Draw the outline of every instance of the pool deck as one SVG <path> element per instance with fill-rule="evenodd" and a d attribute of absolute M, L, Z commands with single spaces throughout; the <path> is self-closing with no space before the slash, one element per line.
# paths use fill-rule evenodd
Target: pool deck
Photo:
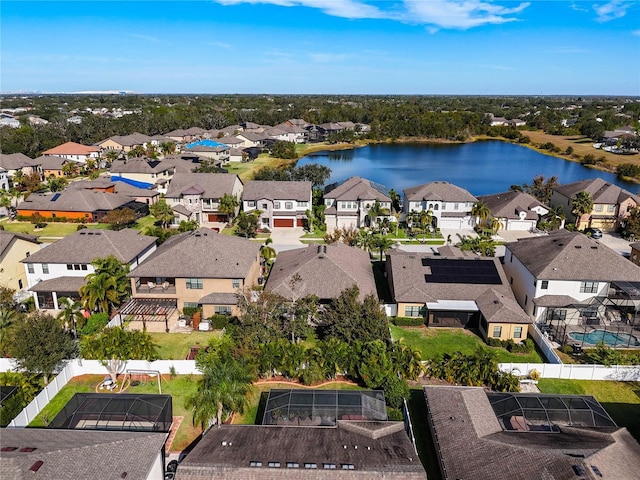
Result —
<path fill-rule="evenodd" d="M 584 347 L 590 348 L 596 346 L 598 342 L 592 343 L 585 339 L 577 339 L 571 335 L 579 334 L 588 337 L 596 331 L 604 331 L 610 335 L 620 336 L 630 336 L 632 343 L 635 339 L 635 345 L 629 345 L 629 338 L 617 344 L 612 344 L 606 341 L 607 345 L 613 348 L 636 349 L 640 349 L 640 329 L 636 326 L 635 328 L 627 325 L 623 326 L 599 325 L 595 326 L 581 325 L 568 325 L 566 333 L 567 337 L 567 343 L 574 344 L 579 344 Z"/>

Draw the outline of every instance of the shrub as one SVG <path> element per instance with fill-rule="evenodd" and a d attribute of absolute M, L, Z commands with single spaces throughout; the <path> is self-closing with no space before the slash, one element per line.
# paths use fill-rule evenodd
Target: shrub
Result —
<path fill-rule="evenodd" d="M 209 318 L 210 323 L 212 329 L 216 330 L 220 330 L 227 327 L 228 324 L 232 321 L 232 317 L 228 315 L 216 314 Z"/>
<path fill-rule="evenodd" d="M 408 398 L 410 392 L 409 387 L 406 381 L 401 379 L 394 375 L 388 377 L 381 386 L 385 393 L 385 399 L 388 406 L 395 408 L 399 408 L 402 404 L 404 398 Z"/>
<path fill-rule="evenodd" d="M 107 325 L 109 321 L 109 317 L 107 313 L 93 313 L 87 320 L 86 324 L 77 332 L 81 335 L 91 335 L 103 329 Z"/>
<path fill-rule="evenodd" d="M 88 228 L 85 226 L 87 225 L 81 224 L 78 225 L 76 230 L 78 231 L 84 229 Z"/>
<path fill-rule="evenodd" d="M 396 317 L 393 322 L 396 326 L 419 326 L 424 325 L 424 318 L 420 317 Z"/>
<path fill-rule="evenodd" d="M 388 407 L 386 408 L 387 416 L 389 421 L 402 421 L 404 420 L 403 415 L 401 410 L 397 408 Z"/>
<path fill-rule="evenodd" d="M 536 369 L 532 369 L 529 373 L 528 375 L 530 379 L 536 381 L 540 379 L 541 378 L 541 374 Z"/>
<path fill-rule="evenodd" d="M 200 311 L 200 308 L 198 307 L 184 307 L 183 312 L 183 314 L 187 316 L 192 317 L 194 316 L 196 312 Z"/>
<path fill-rule="evenodd" d="M 573 346 L 567 343 L 563 345 L 559 348 L 560 352 L 567 354 L 572 354 L 573 352 Z"/>

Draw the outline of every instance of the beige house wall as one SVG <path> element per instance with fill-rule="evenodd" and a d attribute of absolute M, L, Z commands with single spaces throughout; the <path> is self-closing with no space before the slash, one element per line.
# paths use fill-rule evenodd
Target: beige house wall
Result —
<path fill-rule="evenodd" d="M 415 307 L 424 308 L 425 306 L 424 302 L 420 303 L 406 303 L 398 302 L 397 305 L 398 309 L 397 310 L 397 316 L 400 317 L 406 317 L 405 312 L 405 307 Z M 414 318 L 419 318 L 417 317 L 411 317 Z"/>
<path fill-rule="evenodd" d="M 118 150 L 118 151 L 123 149 L 123 146 L 119 144 L 111 139 L 108 139 L 98 145 L 103 149 L 108 150 Z M 125 151 L 129 151 L 127 150 L 125 149 Z"/>
<path fill-rule="evenodd" d="M 480 330 L 486 341 L 489 338 L 494 338 L 506 341 L 510 339 L 517 343 L 524 341 L 528 337 L 529 325 L 527 324 L 494 323 L 488 323 L 488 332 L 485 332 L 482 326 L 482 321 L 480 325 Z M 493 337 L 493 329 L 498 326 L 501 327 L 501 333 L 500 337 Z M 515 327 L 522 327 L 522 331 L 521 338 L 515 338 Z"/>
<path fill-rule="evenodd" d="M 26 257 L 28 253 L 33 253 L 39 250 L 40 246 L 37 244 L 23 240 L 15 237 L 5 254 L 0 259 L 0 285 L 8 287 L 17 291 L 28 288 L 25 265 L 19 262 Z M 22 284 L 22 289 L 20 286 L 20 281 Z"/>

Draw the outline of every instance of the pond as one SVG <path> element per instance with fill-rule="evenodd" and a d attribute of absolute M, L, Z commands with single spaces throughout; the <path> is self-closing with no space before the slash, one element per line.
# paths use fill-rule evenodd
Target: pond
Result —
<path fill-rule="evenodd" d="M 327 184 L 342 181 L 352 176 L 360 176 L 400 192 L 406 188 L 438 180 L 444 180 L 466 189 L 476 196 L 502 192 L 508 190 L 511 185 L 529 183 L 537 175 L 548 177 L 556 175 L 561 185 L 585 179 L 599 177 L 616 184 L 634 193 L 640 193 L 640 185 L 620 180 L 613 174 L 588 168 L 577 163 L 546 155 L 525 147 L 501 141 L 484 141 L 466 144 L 395 144 L 373 145 L 348 150 L 316 152 L 299 160 L 297 166 L 314 163 L 328 166 L 333 172 Z"/>

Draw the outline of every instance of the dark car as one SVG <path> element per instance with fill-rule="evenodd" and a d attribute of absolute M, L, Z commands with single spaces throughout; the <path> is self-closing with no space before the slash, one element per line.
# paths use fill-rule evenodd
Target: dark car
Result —
<path fill-rule="evenodd" d="M 594 239 L 598 239 L 602 238 L 602 234 L 603 235 L 601 230 L 597 228 L 585 228 L 584 233 Z"/>

